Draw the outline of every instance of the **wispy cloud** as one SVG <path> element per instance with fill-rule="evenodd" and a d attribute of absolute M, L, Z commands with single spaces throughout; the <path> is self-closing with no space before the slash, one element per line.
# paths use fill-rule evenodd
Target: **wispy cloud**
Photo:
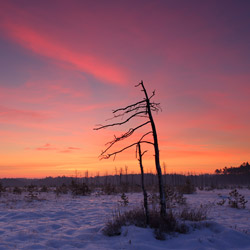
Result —
<path fill-rule="evenodd" d="M 42 56 L 44 56 L 60 62 L 68 63 L 76 69 L 89 74 L 96 78 L 108 83 L 119 84 L 123 84 L 127 82 L 127 78 L 124 69 L 120 68 L 109 61 L 108 58 L 102 59 L 98 54 L 90 53 L 86 51 L 78 51 L 70 45 L 64 45 L 61 41 L 51 37 L 43 31 L 32 27 L 32 16 L 24 11 L 21 11 L 13 6 L 6 3 L 4 6 L 5 11 L 1 10 L 2 18 L 2 28 L 11 39 L 28 49 Z M 42 24 L 50 26 L 46 21 Z"/>
<path fill-rule="evenodd" d="M 3 106 L 0 105 L 0 121 L 7 121 L 7 122 L 11 120 L 17 120 L 36 121 L 42 121 L 47 120 L 50 116 L 49 114 L 45 112 L 41 112 L 37 111 L 27 110 L 12 108 L 7 107 Z"/>
<path fill-rule="evenodd" d="M 43 145 L 35 148 L 33 149 L 29 147 L 25 149 L 27 150 L 31 150 L 42 151 L 54 151 L 58 153 L 70 153 L 81 150 L 81 148 L 77 147 L 71 147 L 73 146 L 65 147 L 60 147 L 54 146 L 48 143 L 47 143 Z"/>
<path fill-rule="evenodd" d="M 82 148 L 76 147 L 68 147 L 68 150 L 80 150 Z"/>

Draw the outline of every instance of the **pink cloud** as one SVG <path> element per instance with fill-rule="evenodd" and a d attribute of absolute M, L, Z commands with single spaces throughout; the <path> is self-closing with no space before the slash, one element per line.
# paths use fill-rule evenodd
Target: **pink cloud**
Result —
<path fill-rule="evenodd" d="M 60 147 L 56 147 L 51 145 L 52 144 L 47 143 L 42 146 L 35 148 L 36 151 L 55 151 L 59 153 L 73 153 L 71 152 L 81 150 L 81 148 L 77 147 L 63 147 L 65 148 Z M 29 149 L 31 148 L 27 148 L 25 149 Z"/>
<path fill-rule="evenodd" d="M 0 105 L 0 120 L 3 121 L 19 120 L 34 121 L 44 121 L 48 119 L 50 117 L 48 113 L 44 112 L 33 111 L 29 110 L 24 110 L 20 109 L 10 108 L 3 106 Z"/>
<path fill-rule="evenodd" d="M 62 153 L 71 153 L 73 151 L 69 150 L 62 150 L 58 152 Z"/>
<path fill-rule="evenodd" d="M 74 147 L 68 147 L 68 150 L 80 150 L 82 148 Z"/>
<path fill-rule="evenodd" d="M 76 151 L 81 150 L 81 148 L 75 147 L 66 147 L 68 148 L 59 151 L 57 152 L 64 153 L 73 153 L 71 152 Z"/>
<path fill-rule="evenodd" d="M 40 147 L 38 147 L 34 150 L 41 151 L 51 151 L 58 150 L 58 148 L 50 146 L 52 145 L 48 143 L 46 143 L 46 144 Z"/>
<path fill-rule="evenodd" d="M 7 34 L 16 42 L 28 49 L 38 54 L 60 62 L 64 62 L 72 65 L 76 69 L 87 73 L 98 79 L 115 84 L 123 84 L 128 81 L 124 70 L 120 68 L 116 65 L 109 62 L 107 58 L 103 59 L 96 54 L 85 51 L 78 51 L 70 45 L 64 45 L 60 40 L 60 38 L 53 38 L 44 31 L 32 27 L 32 16 L 29 12 L 22 11 L 10 5 L 5 3 L 3 9 L 6 11 L 2 11 L 2 27 Z M 44 21 L 43 25 L 51 26 Z"/>
<path fill-rule="evenodd" d="M 192 128 L 203 129 L 211 131 L 219 131 L 230 132 L 245 128 L 245 125 L 239 122 L 239 121 L 236 114 L 234 116 L 232 113 L 224 111 L 224 113 L 221 111 L 211 110 L 213 111 L 204 111 L 204 113 L 201 112 L 197 114 L 190 114 L 188 113 L 184 114 L 182 113 L 172 114 L 168 116 L 168 119 L 171 120 L 171 124 L 175 124 L 175 128 L 189 129 Z"/>
<path fill-rule="evenodd" d="M 11 100 L 12 106 L 14 102 L 19 104 L 17 105 L 24 104 L 44 104 L 44 105 L 53 103 L 57 102 L 60 98 L 64 98 L 64 100 L 70 100 L 70 102 L 78 100 L 82 98 L 88 98 L 90 94 L 88 87 L 83 87 L 77 88 L 73 83 L 72 86 L 66 86 L 69 84 L 62 80 L 52 81 L 47 81 L 38 80 L 34 81 L 30 81 L 16 87 L 0 86 L 0 94 L 1 102 L 8 102 Z"/>

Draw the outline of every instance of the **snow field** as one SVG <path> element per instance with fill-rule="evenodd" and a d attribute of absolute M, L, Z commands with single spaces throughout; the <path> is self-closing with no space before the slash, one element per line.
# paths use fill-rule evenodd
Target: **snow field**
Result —
<path fill-rule="evenodd" d="M 167 236 L 167 240 L 163 241 L 155 240 L 153 230 L 148 228 L 138 228 L 134 226 L 123 227 L 121 236 L 107 237 L 102 234 L 102 229 L 107 221 L 112 217 L 112 213 L 118 208 L 118 200 L 121 200 L 119 195 L 106 195 L 96 196 L 93 194 L 89 196 L 73 197 L 70 195 L 62 195 L 58 197 L 53 193 L 43 193 L 39 194 L 40 201 L 36 201 L 29 202 L 24 200 L 25 192 L 21 195 L 16 195 L 4 192 L 0 198 L 0 250 L 13 249 L 141 249 L 145 250 L 154 249 L 223 249 L 250 249 L 250 190 L 246 189 L 240 189 L 239 191 L 249 201 L 246 205 L 246 209 L 238 209 L 230 208 L 226 203 L 222 206 L 217 205 L 217 202 L 228 196 L 230 190 L 197 191 L 197 194 L 186 195 L 188 205 L 197 207 L 204 203 L 208 209 L 208 220 L 200 223 L 196 223 L 197 227 L 186 234 L 176 234 Z M 129 203 L 128 209 L 140 204 L 143 198 L 142 193 L 128 193 Z M 187 222 L 187 224 L 192 224 L 192 222 Z"/>

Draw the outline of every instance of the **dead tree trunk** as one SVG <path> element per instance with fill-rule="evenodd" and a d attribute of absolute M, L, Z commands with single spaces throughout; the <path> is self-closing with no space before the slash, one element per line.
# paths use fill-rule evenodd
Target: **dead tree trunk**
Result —
<path fill-rule="evenodd" d="M 114 139 L 107 143 L 106 149 L 101 153 L 100 157 L 106 159 L 110 158 L 111 156 L 115 156 L 120 153 L 134 146 L 136 146 L 140 143 L 146 143 L 154 146 L 155 158 L 155 164 L 157 172 L 158 178 L 159 189 L 160 199 L 160 213 L 163 218 L 166 214 L 166 204 L 164 188 L 159 155 L 159 150 L 157 134 L 152 112 L 156 112 L 160 109 L 159 104 L 151 101 L 153 96 L 154 98 L 155 92 L 149 97 L 142 81 L 135 87 L 141 86 L 144 93 L 145 97 L 144 99 L 133 104 L 127 106 L 123 108 L 119 108 L 113 111 L 114 118 L 128 117 L 122 121 L 109 124 L 105 125 L 99 125 L 95 130 L 103 129 L 109 127 L 124 125 L 134 118 L 138 116 L 147 120 L 136 127 L 132 127 L 126 132 L 119 136 L 114 135 Z M 151 130 L 143 135 L 138 141 L 112 153 L 108 153 L 111 147 L 119 142 L 124 140 L 129 137 L 137 130 L 150 124 L 151 126 Z M 153 136 L 153 142 L 145 140 L 143 139 L 150 134 L 154 135 Z"/>
<path fill-rule="evenodd" d="M 142 81 L 138 84 L 141 85 L 146 98 L 146 103 L 148 115 L 152 129 L 153 137 L 154 141 L 155 159 L 155 164 L 157 172 L 159 185 L 160 202 L 161 210 L 161 215 L 164 216 L 166 215 L 166 203 L 164 186 L 163 181 L 161 168 L 160 164 L 159 151 L 158 141 L 156 129 L 154 121 L 151 110 L 150 100 L 148 96 L 147 92 L 144 86 L 143 81 Z"/>
<path fill-rule="evenodd" d="M 144 205 L 146 220 L 146 225 L 149 225 L 149 217 L 148 206 L 148 202 L 147 198 L 148 198 L 144 183 L 144 172 L 142 163 L 142 159 L 143 153 L 141 151 L 141 147 L 139 142 L 137 145 L 138 149 L 139 161 L 141 172 L 141 185 L 144 197 Z"/>

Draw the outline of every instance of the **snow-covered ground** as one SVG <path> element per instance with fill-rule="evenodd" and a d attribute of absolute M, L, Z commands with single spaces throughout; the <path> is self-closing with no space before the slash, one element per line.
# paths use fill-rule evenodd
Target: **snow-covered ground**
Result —
<path fill-rule="evenodd" d="M 209 209 L 207 221 L 198 223 L 200 229 L 196 229 L 186 234 L 178 234 L 167 236 L 166 241 L 161 241 L 154 239 L 153 229 L 138 228 L 134 226 L 123 227 L 121 236 L 107 237 L 102 234 L 102 230 L 107 220 L 112 217 L 112 213 L 117 207 L 121 196 L 109 196 L 105 195 L 97 196 L 72 197 L 71 195 L 62 195 L 58 197 L 53 193 L 43 193 L 39 194 L 40 201 L 35 201 L 29 202 L 24 199 L 24 194 L 20 195 L 16 195 L 4 192 L 0 198 L 0 250 L 15 249 L 116 249 L 141 249 L 145 250 L 158 249 L 184 249 L 188 250 L 209 249 L 250 249 L 250 190 L 246 189 L 240 189 L 239 191 L 249 201 L 246 205 L 246 209 L 238 209 L 230 208 L 226 203 L 222 206 L 217 205 L 217 202 L 226 197 L 231 190 L 197 191 L 197 194 L 186 195 L 188 204 L 192 206 L 197 206 L 207 204 Z M 129 208 L 141 202 L 142 198 L 142 194 L 127 194 L 129 201 Z"/>

